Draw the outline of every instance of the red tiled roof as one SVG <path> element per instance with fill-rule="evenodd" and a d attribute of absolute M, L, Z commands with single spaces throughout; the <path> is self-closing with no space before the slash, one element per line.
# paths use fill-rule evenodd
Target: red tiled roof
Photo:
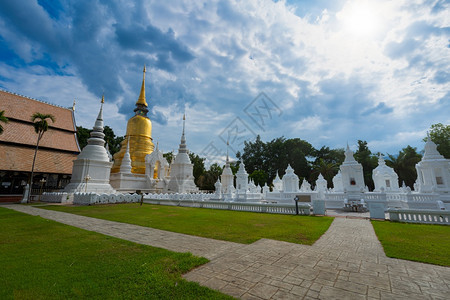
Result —
<path fill-rule="evenodd" d="M 75 132 L 76 130 L 74 124 L 72 110 L 67 108 L 60 107 L 25 97 L 0 90 L 0 110 L 5 110 L 5 116 L 12 119 L 16 119 L 28 122 L 31 122 L 31 115 L 37 112 L 45 114 L 52 114 L 55 118 L 55 123 L 49 123 L 50 127 L 58 128 Z"/>
<path fill-rule="evenodd" d="M 0 142 L 14 143 L 35 146 L 37 141 L 37 135 L 34 130 L 33 124 L 31 120 L 31 115 L 35 112 L 54 115 L 55 119 L 54 123 L 48 120 L 49 126 L 48 131 L 44 133 L 42 140 L 40 142 L 40 147 L 76 152 L 80 152 L 77 142 L 75 133 L 76 129 L 74 125 L 73 114 L 72 110 L 56 106 L 3 91 L 0 91 L 0 109 L 5 111 L 4 115 L 11 120 L 7 123 L 2 125 L 4 129 L 3 133 L 0 137 Z"/>
<path fill-rule="evenodd" d="M 36 145 L 38 135 L 35 132 L 32 124 L 21 123 L 11 120 L 6 124 L 2 124 L 4 130 L 2 135 L 0 135 L 0 141 L 11 142 L 34 146 Z M 40 147 L 43 147 L 61 150 L 65 150 L 75 152 L 79 152 L 76 140 L 75 134 L 72 132 L 63 131 L 51 128 L 49 128 L 44 134 L 40 142 Z"/>
<path fill-rule="evenodd" d="M 35 167 L 34 171 L 37 172 L 51 173 L 66 174 L 72 174 L 73 161 L 78 155 L 69 153 L 44 149 L 39 149 L 36 159 Z M 34 154 L 34 149 L 30 147 L 12 145 L 0 144 L 0 170 L 18 171 L 31 172 L 32 163 Z"/>
<path fill-rule="evenodd" d="M 2 125 L 4 130 L 0 137 L 0 170 L 21 171 L 30 172 L 37 138 L 31 119 L 31 115 L 36 112 L 55 115 L 55 123 L 49 122 L 49 127 L 48 131 L 44 133 L 37 156 L 35 167 L 35 172 L 70 174 L 72 173 L 73 161 L 77 156 L 80 151 L 75 134 L 76 130 L 74 123 L 73 114 L 73 110 L 41 102 L 37 100 L 31 99 L 0 90 L 0 111 L 5 110 L 4 115 L 9 118 L 9 122 Z"/>

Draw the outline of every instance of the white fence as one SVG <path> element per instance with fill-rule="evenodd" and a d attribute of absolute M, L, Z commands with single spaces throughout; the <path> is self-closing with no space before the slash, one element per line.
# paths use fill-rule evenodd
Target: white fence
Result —
<path fill-rule="evenodd" d="M 68 193 L 62 192 L 49 192 L 51 193 L 44 192 L 41 196 L 41 201 L 53 203 L 65 203 L 68 201 L 69 197 Z"/>
<path fill-rule="evenodd" d="M 391 221 L 405 222 L 412 223 L 438 224 L 450 225 L 450 211 L 442 210 L 422 210 L 400 209 L 388 209 L 389 215 Z"/>
<path fill-rule="evenodd" d="M 156 199 L 148 195 L 144 197 L 144 203 L 163 205 L 190 207 L 204 208 L 228 210 L 265 213 L 284 214 L 296 214 L 296 210 L 295 205 L 281 204 L 250 203 L 229 202 L 217 201 L 182 200 L 170 199 Z M 299 204 L 299 214 L 305 215 L 309 215 L 311 206 L 308 204 Z"/>

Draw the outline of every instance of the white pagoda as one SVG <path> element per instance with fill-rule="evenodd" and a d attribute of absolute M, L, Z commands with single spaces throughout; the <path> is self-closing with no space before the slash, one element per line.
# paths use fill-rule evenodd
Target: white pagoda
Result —
<path fill-rule="evenodd" d="M 185 134 L 185 116 L 183 116 L 183 128 L 180 145 L 179 146 L 178 152 L 170 168 L 170 179 L 167 190 L 173 193 L 189 193 L 198 192 L 198 188 L 194 182 L 193 169 L 193 165 L 191 162 L 188 154 L 189 152 L 187 148 Z"/>
<path fill-rule="evenodd" d="M 374 191 L 377 192 L 383 191 L 390 192 L 399 192 L 400 190 L 398 180 L 398 176 L 393 168 L 387 166 L 384 160 L 380 153 L 378 161 L 378 166 L 373 170 L 372 174 L 372 178 L 374 182 L 375 187 Z"/>
<path fill-rule="evenodd" d="M 450 201 L 450 161 L 442 156 L 437 150 L 437 145 L 428 137 L 425 146 L 425 152 L 421 161 L 416 166 L 417 173 L 418 175 L 416 183 L 416 188 L 419 193 L 429 193 L 433 192 L 448 196 L 447 197 Z"/>
<path fill-rule="evenodd" d="M 104 98 L 102 95 L 101 105 L 99 113 L 87 144 L 82 150 L 73 163 L 73 169 L 70 183 L 65 187 L 64 192 L 70 193 L 79 192 L 114 193 L 115 191 L 109 183 L 112 164 L 105 146 L 102 108 L 103 109 Z"/>
<path fill-rule="evenodd" d="M 286 170 L 285 174 L 282 179 L 283 185 L 283 191 L 287 193 L 299 192 L 299 179 L 297 175 L 294 172 L 293 168 L 289 164 Z"/>
<path fill-rule="evenodd" d="M 364 190 L 365 186 L 364 181 L 363 170 L 362 165 L 355 160 L 353 153 L 350 149 L 347 143 L 347 148 L 345 152 L 345 159 L 340 168 L 342 179 L 343 190 L 347 192 L 360 192 Z"/>

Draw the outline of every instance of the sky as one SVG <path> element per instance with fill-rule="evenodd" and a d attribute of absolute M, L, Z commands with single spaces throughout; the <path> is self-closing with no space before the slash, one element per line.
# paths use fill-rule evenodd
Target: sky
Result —
<path fill-rule="evenodd" d="M 153 127 L 153 140 L 163 152 L 177 150 L 180 141 L 183 114 L 186 113 L 186 133 L 188 148 L 212 162 L 225 155 L 228 141 L 230 156 L 243 148 L 244 141 L 252 141 L 259 134 L 264 142 L 280 137 L 305 139 L 315 147 L 343 148 L 348 143 L 354 151 L 358 140 L 366 140 L 371 151 L 394 154 L 408 145 L 423 149 L 423 139 L 431 125 L 437 123 L 450 124 L 450 2 L 442 0 L 398 0 L 394 1 L 336 0 L 332 1 L 316 0 L 281 1 L 259 0 L 231 1 L 221 0 L 117 1 L 95 0 L 78 1 L 0 0 L 0 89 L 67 107 L 76 99 L 75 117 L 77 125 L 92 129 L 104 93 L 104 122 L 119 135 L 125 135 L 127 120 L 132 117 L 142 81 L 142 66 L 146 65 L 146 95 Z"/>

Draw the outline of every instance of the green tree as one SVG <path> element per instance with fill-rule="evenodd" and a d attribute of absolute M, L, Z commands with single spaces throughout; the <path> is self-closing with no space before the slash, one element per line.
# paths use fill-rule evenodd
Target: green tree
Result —
<path fill-rule="evenodd" d="M 39 147 L 40 140 L 41 140 L 44 134 L 48 129 L 49 125 L 47 119 L 53 122 L 52 123 L 56 122 L 55 121 L 55 117 L 51 114 L 44 114 L 36 112 L 31 117 L 31 121 L 35 124 L 33 124 L 35 131 L 38 135 L 35 151 L 33 160 L 31 173 L 29 185 L 30 187 L 30 192 L 28 195 L 28 202 L 30 201 L 31 191 L 33 180 L 34 171 L 35 163 L 36 158 Z"/>
<path fill-rule="evenodd" d="M 314 155 L 315 159 L 314 164 L 319 164 L 320 159 L 321 159 L 326 163 L 333 163 L 339 166 L 342 164 L 345 159 L 345 151 L 343 148 L 333 149 L 328 148 L 330 147 L 322 146 L 320 149 L 315 151 Z"/>
<path fill-rule="evenodd" d="M 198 185 L 201 190 L 209 190 L 211 191 L 215 189 L 215 184 L 222 172 L 222 168 L 216 163 L 213 164 L 209 166 L 211 167 L 201 175 L 200 176 L 198 181 Z"/>
<path fill-rule="evenodd" d="M 450 125 L 443 125 L 442 123 L 432 124 L 429 133 L 431 140 L 437 145 L 437 149 L 441 155 L 443 155 L 445 158 L 450 159 Z M 427 141 L 427 138 L 424 138 L 424 141 Z"/>
<path fill-rule="evenodd" d="M 327 180 L 327 187 L 329 188 L 333 187 L 332 181 L 333 177 L 338 173 L 339 168 L 337 164 L 332 162 L 327 162 L 322 158 L 320 158 L 318 162 L 313 164 L 313 169 L 311 174 L 310 179 L 311 182 L 315 182 L 320 174 Z"/>
<path fill-rule="evenodd" d="M 120 151 L 120 147 L 121 143 L 124 139 L 124 137 L 120 136 L 116 136 L 113 130 L 109 126 L 105 126 L 104 128 L 105 140 L 109 147 L 109 151 L 111 155 L 113 155 L 119 151 Z"/>
<path fill-rule="evenodd" d="M 372 171 L 376 168 L 378 163 L 378 159 L 376 155 L 372 154 L 367 145 L 367 141 L 358 140 L 358 148 L 354 155 L 356 160 L 361 164 L 363 168 L 364 180 L 365 184 L 368 186 L 369 190 L 374 190 L 374 183 L 372 177 Z"/>
<path fill-rule="evenodd" d="M 260 186 L 264 186 L 265 182 L 266 184 L 268 179 L 268 175 L 265 171 L 261 170 L 254 170 L 249 176 L 250 180 L 251 178 L 255 184 L 255 185 Z"/>
<path fill-rule="evenodd" d="M 170 165 L 174 159 L 174 154 L 172 150 L 171 152 L 169 152 L 163 153 L 163 157 L 166 158 L 167 161 Z"/>
<path fill-rule="evenodd" d="M 238 159 L 242 157 L 248 173 L 252 174 L 254 171 L 259 170 L 264 171 L 268 176 L 269 184 L 275 177 L 277 172 L 282 175 L 288 164 L 291 164 L 296 174 L 302 177 L 308 177 L 311 172 L 311 166 L 306 157 L 313 157 L 316 151 L 311 144 L 298 138 L 290 139 L 285 139 L 283 136 L 266 143 L 261 141 L 260 136 L 257 136 L 256 140 L 252 142 L 245 142 L 244 145 L 243 154 L 237 153 L 237 157 Z"/>
<path fill-rule="evenodd" d="M 4 115 L 5 111 L 3 110 L 4 111 L 0 111 L 0 134 L 2 134 L 4 130 L 2 125 L 1 124 L 1 123 L 5 123 L 5 124 L 9 122 L 8 118 Z"/>
<path fill-rule="evenodd" d="M 91 130 L 84 128 L 81 126 L 77 126 L 77 138 L 80 149 L 81 150 L 86 146 L 88 142 L 86 141 L 89 139 Z"/>
<path fill-rule="evenodd" d="M 399 180 L 399 186 L 403 182 L 412 189 L 417 176 L 417 173 L 415 167 L 416 164 L 420 161 L 422 156 L 417 152 L 416 148 L 408 145 L 408 146 L 402 149 L 397 156 L 392 155 L 388 154 L 388 159 L 386 160 L 386 164 L 394 169 L 394 171 L 398 174 Z"/>
<path fill-rule="evenodd" d="M 189 155 L 190 160 L 193 165 L 193 174 L 195 183 L 198 185 L 200 176 L 205 172 L 205 168 L 204 164 L 205 158 L 202 158 L 192 152 L 190 152 Z"/>

